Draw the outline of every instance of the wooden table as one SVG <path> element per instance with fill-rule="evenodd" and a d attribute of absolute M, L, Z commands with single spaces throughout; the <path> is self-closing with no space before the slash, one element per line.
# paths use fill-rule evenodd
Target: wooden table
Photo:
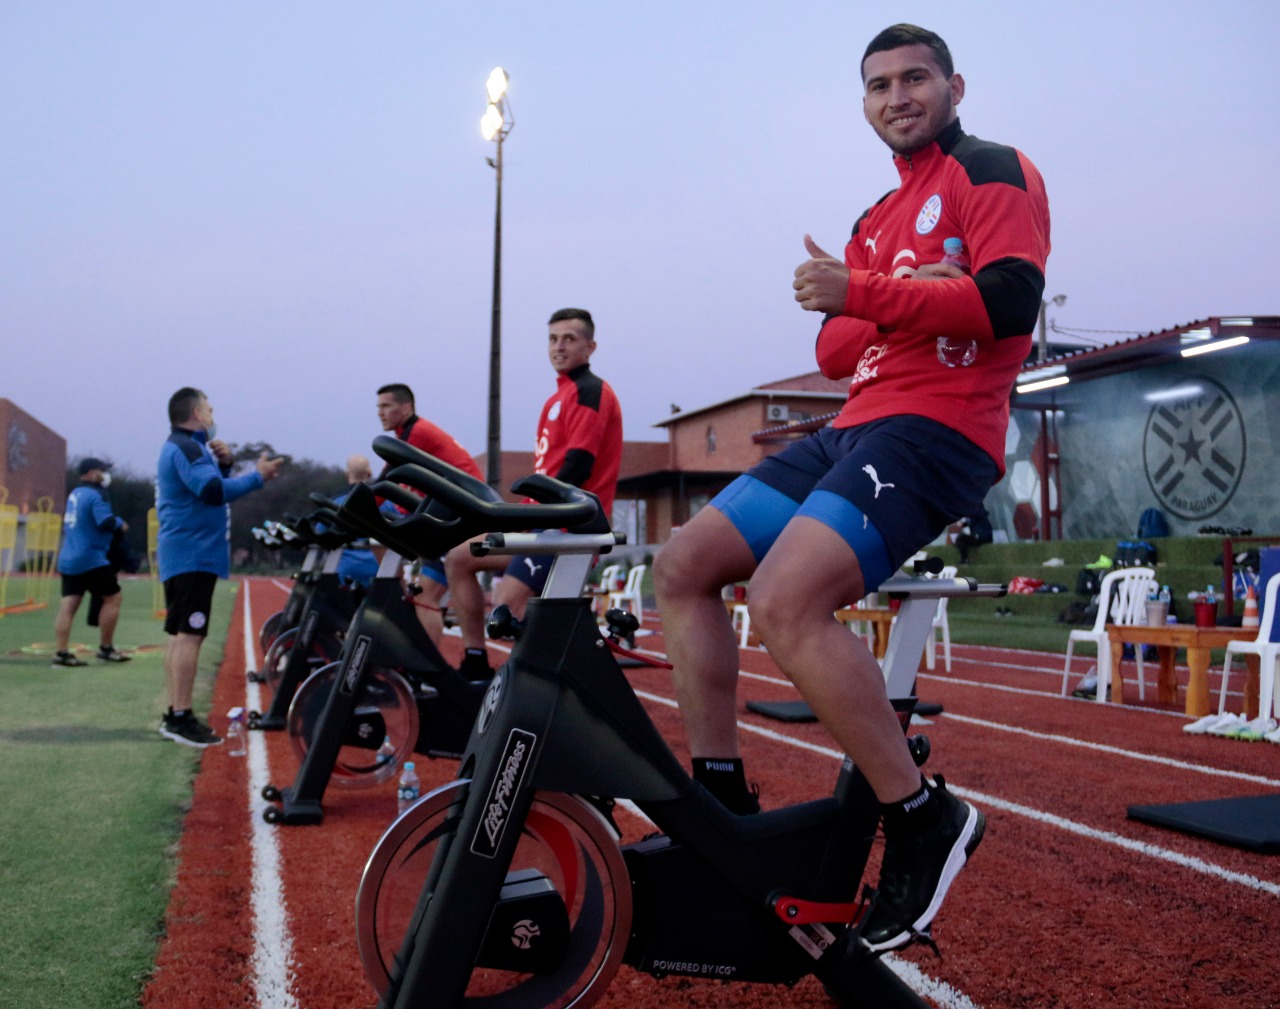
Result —
<path fill-rule="evenodd" d="M 1211 649 L 1224 647 L 1233 640 L 1251 640 L 1257 637 L 1257 628 L 1221 627 L 1204 628 L 1188 624 L 1160 625 L 1107 625 L 1112 654 L 1112 679 L 1111 698 L 1123 704 L 1121 665 L 1124 644 L 1133 644 L 1136 649 L 1145 644 L 1155 645 L 1159 655 L 1158 698 L 1161 703 L 1176 703 L 1178 682 L 1174 670 L 1177 648 L 1186 649 L 1189 674 L 1184 710 L 1188 716 L 1201 717 L 1210 713 L 1208 671 Z M 1259 657 L 1246 654 L 1245 713 L 1250 718 L 1256 717 L 1259 703 Z"/>
<path fill-rule="evenodd" d="M 896 612 L 887 607 L 874 607 L 864 608 L 848 607 L 836 611 L 836 618 L 847 625 L 859 621 L 869 622 L 872 626 L 872 648 L 874 656 L 881 660 L 886 654 L 890 630 Z"/>

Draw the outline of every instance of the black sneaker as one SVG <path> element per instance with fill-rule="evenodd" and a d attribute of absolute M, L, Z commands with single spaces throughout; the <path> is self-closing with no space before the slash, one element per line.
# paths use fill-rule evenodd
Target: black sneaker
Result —
<path fill-rule="evenodd" d="M 934 800 L 944 803 L 939 822 L 932 830 L 904 832 L 886 840 L 880 878 L 875 898 L 860 930 L 860 936 L 867 949 L 878 952 L 899 948 L 918 938 L 928 938 L 930 925 L 941 905 L 949 887 L 981 840 L 985 829 L 985 817 L 976 808 L 946 791 L 939 777 L 934 787 Z"/>
<path fill-rule="evenodd" d="M 493 671 L 488 662 L 487 654 L 480 654 L 467 651 L 464 655 L 458 671 L 467 679 L 471 681 L 482 681 L 492 679 Z"/>
<path fill-rule="evenodd" d="M 223 740 L 206 725 L 200 722 L 192 712 L 188 712 L 178 718 L 168 713 L 163 717 L 159 730 L 162 736 L 180 744 L 200 748 L 221 744 Z"/>
<path fill-rule="evenodd" d="M 112 645 L 102 645 L 97 651 L 96 656 L 99 661 L 118 663 L 126 662 L 131 660 L 131 656 L 126 655 Z"/>
<path fill-rule="evenodd" d="M 86 662 L 80 659 L 72 653 L 67 651 L 57 651 L 51 662 L 51 667 L 81 667 L 88 666 Z"/>

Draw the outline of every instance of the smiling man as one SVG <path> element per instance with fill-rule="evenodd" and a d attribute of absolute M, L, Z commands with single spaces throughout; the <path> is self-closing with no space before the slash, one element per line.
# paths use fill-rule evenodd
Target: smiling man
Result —
<path fill-rule="evenodd" d="M 548 356 L 557 377 L 557 389 L 542 407 L 535 434 L 534 470 L 595 493 L 608 516 L 615 496 L 623 442 L 621 409 L 611 386 L 590 370 L 589 361 L 596 348 L 594 320 L 586 309 L 567 308 L 554 311 L 548 322 Z M 466 649 L 461 670 L 474 680 L 491 675 L 484 642 L 484 597 L 475 576 L 481 570 L 506 570 L 494 594 L 494 605 L 507 604 L 518 618 L 523 615 L 525 603 L 544 588 L 553 558 L 544 556 L 491 557 L 475 558 L 466 543 L 452 549 L 445 560 L 453 607 Z"/>
<path fill-rule="evenodd" d="M 882 805 L 886 842 L 877 897 L 861 925 L 860 938 L 873 951 L 893 949 L 927 934 L 950 884 L 982 837 L 984 818 L 973 806 L 920 776 L 886 693 L 881 669 L 863 642 L 834 620 L 833 612 L 865 596 L 959 517 L 975 513 L 1002 472 L 1011 387 L 1029 349 L 1041 299 L 1050 238 L 1047 200 L 1038 171 L 1019 151 L 963 134 L 956 111 L 966 90 L 942 38 L 914 25 L 894 25 L 871 41 L 862 60 L 865 118 L 893 155 L 901 185 L 865 212 L 855 225 L 842 262 L 804 236 L 809 257 L 794 271 L 793 295 L 804 309 L 822 314 L 816 354 L 823 375 L 850 380 L 848 399 L 834 423 L 763 461 L 729 487 L 672 537 L 655 562 L 655 584 L 693 758 L 694 777 L 736 813 L 758 810 L 740 760 L 736 726 L 737 648 L 720 595 L 721 586 L 748 578 L 752 626 L 825 726 L 864 774 Z M 958 246 L 969 267 L 943 264 L 944 242 Z"/>

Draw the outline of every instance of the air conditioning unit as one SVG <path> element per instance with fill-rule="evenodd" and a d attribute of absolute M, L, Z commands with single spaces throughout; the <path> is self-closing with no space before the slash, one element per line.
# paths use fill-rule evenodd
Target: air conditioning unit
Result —
<path fill-rule="evenodd" d="M 790 417 L 789 406 L 782 404 L 769 404 L 766 408 L 766 418 L 770 422 L 786 423 Z"/>

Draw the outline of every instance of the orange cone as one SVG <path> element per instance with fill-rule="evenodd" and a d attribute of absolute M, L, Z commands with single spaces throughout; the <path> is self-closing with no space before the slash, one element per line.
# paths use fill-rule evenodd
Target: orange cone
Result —
<path fill-rule="evenodd" d="M 1245 604 L 1241 625 L 1244 627 L 1257 627 L 1260 625 L 1258 604 L 1256 594 L 1254 587 L 1251 584 L 1247 589 Z"/>

